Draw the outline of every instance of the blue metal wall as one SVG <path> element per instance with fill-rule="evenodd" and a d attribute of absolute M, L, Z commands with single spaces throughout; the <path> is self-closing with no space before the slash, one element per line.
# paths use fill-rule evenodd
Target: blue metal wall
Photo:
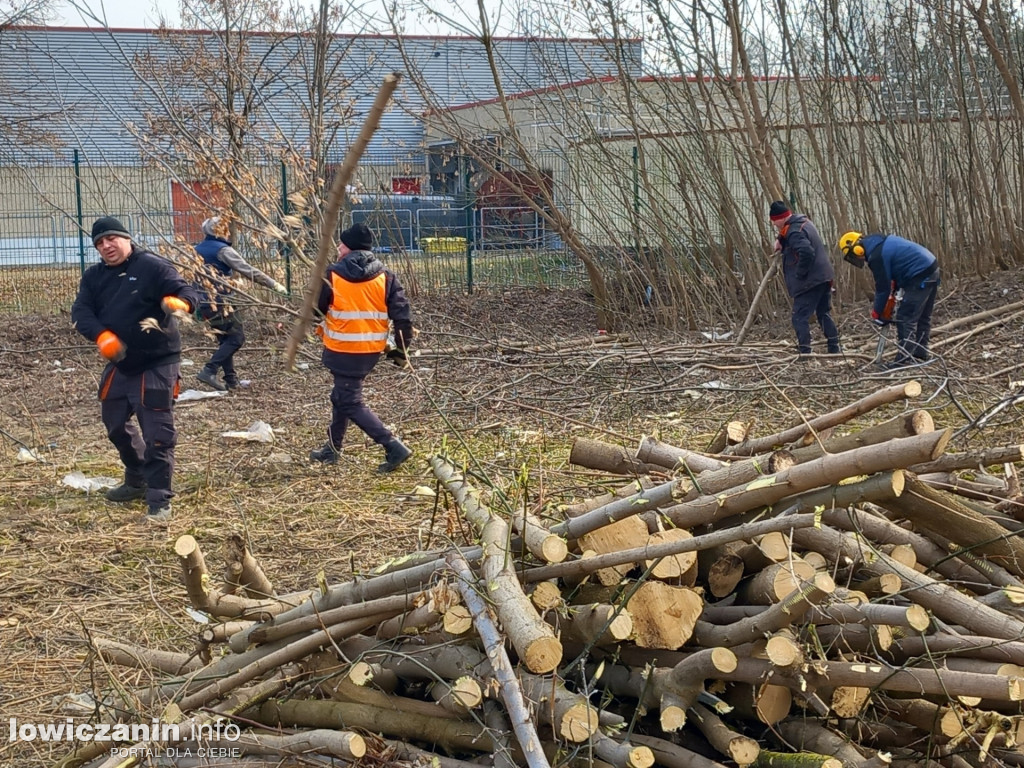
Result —
<path fill-rule="evenodd" d="M 0 37 L 0 126 L 31 117 L 33 133 L 46 141 L 0 141 L 0 163 L 30 157 L 40 161 L 55 154 L 66 157 L 75 147 L 94 160 L 107 152 L 122 158 L 137 145 L 126 124 L 143 125 L 145 113 L 201 102 L 200 86 L 174 63 L 190 56 L 215 55 L 222 43 L 216 34 L 205 32 L 40 28 L 7 29 Z M 423 130 L 418 118 L 426 103 L 414 80 L 431 90 L 435 103 L 456 105 L 495 98 L 496 91 L 483 45 L 473 38 L 439 37 L 335 36 L 328 59 L 333 82 L 340 85 L 336 98 L 350 114 L 339 117 L 333 150 L 344 149 L 358 129 L 386 73 L 401 70 L 408 75 L 369 150 L 389 152 L 422 148 Z M 308 129 L 304 112 L 310 99 L 307 84 L 312 47 L 309 38 L 254 34 L 247 36 L 249 60 L 254 62 L 251 82 L 247 84 L 258 95 L 261 138 L 301 146 Z M 513 93 L 615 73 L 614 57 L 610 42 L 601 40 L 504 38 L 495 41 L 494 52 L 505 92 Z M 639 74 L 643 44 L 635 40 L 624 47 L 634 74 Z M 144 72 L 165 69 L 161 78 L 145 77 Z"/>

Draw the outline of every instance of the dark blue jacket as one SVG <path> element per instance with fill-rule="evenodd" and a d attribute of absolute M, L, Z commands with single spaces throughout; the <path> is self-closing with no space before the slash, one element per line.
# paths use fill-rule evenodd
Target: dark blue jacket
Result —
<path fill-rule="evenodd" d="M 231 290 L 227 280 L 231 276 L 232 268 L 219 257 L 220 252 L 225 248 L 231 246 L 230 241 L 208 235 L 203 240 L 194 246 L 208 269 L 212 270 L 217 280 L 203 280 L 196 287 L 201 302 L 200 313 L 203 317 L 209 317 L 215 314 L 224 303 Z M 211 296 L 210 285 L 215 295 Z"/>
<path fill-rule="evenodd" d="M 832 282 L 835 276 L 833 266 L 826 247 L 813 223 L 804 214 L 793 214 L 777 236 L 780 244 L 784 278 L 789 296 L 794 297 L 824 283 Z"/>
<path fill-rule="evenodd" d="M 203 259 L 204 263 L 208 265 L 218 272 L 221 276 L 228 277 L 231 273 L 231 267 L 219 258 L 219 253 L 226 247 L 231 247 L 231 242 L 225 239 L 210 236 L 206 236 L 203 240 L 194 246 L 196 250 Z"/>
<path fill-rule="evenodd" d="M 369 251 L 353 251 L 329 266 L 327 279 L 323 282 L 318 300 L 318 308 L 321 314 L 326 314 L 333 301 L 334 293 L 329 273 L 336 273 L 344 280 L 355 283 L 369 281 L 381 273 L 385 273 L 385 298 L 389 318 L 392 322 L 396 344 L 399 348 L 410 349 L 413 338 L 413 329 L 410 305 L 403 288 L 396 275 L 386 268 L 376 255 Z M 322 362 L 330 371 L 344 376 L 363 377 L 368 375 L 380 358 L 379 353 L 342 353 L 333 351 L 325 347 L 322 353 Z"/>
<path fill-rule="evenodd" d="M 875 281 L 875 295 L 872 309 L 880 315 L 883 311 L 894 281 L 897 289 L 909 287 L 918 281 L 923 281 L 937 270 L 937 259 L 928 249 L 919 244 L 895 235 L 885 235 L 874 233 L 863 237 L 862 242 L 865 252 L 866 263 L 871 270 Z"/>
<path fill-rule="evenodd" d="M 165 296 L 176 296 L 187 301 L 194 310 L 199 300 L 196 291 L 167 260 L 133 243 L 133 251 L 121 265 L 111 267 L 102 262 L 89 267 L 82 276 L 78 293 L 72 307 L 71 314 L 74 326 L 82 336 L 94 342 L 104 330 L 111 330 L 126 346 L 125 358 L 117 363 L 117 368 L 126 374 L 133 375 L 160 365 L 180 361 L 181 341 L 176 320 L 162 309 L 161 302 Z M 146 318 L 154 318 L 161 329 L 144 330 L 139 323 Z"/>

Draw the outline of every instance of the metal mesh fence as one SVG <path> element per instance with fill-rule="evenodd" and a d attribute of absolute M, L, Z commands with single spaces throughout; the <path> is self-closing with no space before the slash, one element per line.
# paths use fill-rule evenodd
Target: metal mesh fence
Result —
<path fill-rule="evenodd" d="M 98 259 L 88 234 L 94 220 L 102 216 L 116 215 L 139 242 L 178 262 L 187 254 L 187 245 L 200 239 L 199 224 L 216 207 L 205 201 L 204 183 L 168 169 L 129 162 L 115 165 L 107 155 L 101 164 L 90 164 L 76 152 L 62 165 L 0 167 L 0 313 L 48 313 L 67 309 L 73 300 L 81 273 Z M 584 272 L 535 212 L 525 205 L 491 205 L 467 192 L 459 196 L 433 194 L 427 167 L 411 168 L 403 158 L 401 192 L 353 193 L 340 222 L 341 228 L 360 220 L 376 232 L 376 247 L 382 259 L 418 292 L 452 292 L 520 286 L 575 287 L 584 284 Z M 303 286 L 309 263 L 254 229 L 243 229 L 236 247 L 247 260 L 297 290 Z M 274 199 L 272 217 L 280 222 L 289 213 L 288 191 L 295 186 L 285 165 L 265 165 L 258 172 L 264 195 Z M 375 157 L 364 162 L 364 175 L 382 189 L 389 183 L 394 190 L 396 159 Z M 423 195 L 409 189 L 411 180 L 421 185 Z"/>

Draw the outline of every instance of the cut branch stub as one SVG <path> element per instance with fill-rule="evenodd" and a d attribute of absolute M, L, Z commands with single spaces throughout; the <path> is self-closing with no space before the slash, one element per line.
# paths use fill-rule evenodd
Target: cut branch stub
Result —
<path fill-rule="evenodd" d="M 562 659 L 562 646 L 549 625 L 544 622 L 524 592 L 514 569 L 515 559 L 507 547 L 510 536 L 509 526 L 481 503 L 477 494 L 451 464 L 441 457 L 432 457 L 430 463 L 435 475 L 452 495 L 467 518 L 479 532 L 484 552 L 481 567 L 482 584 L 488 597 L 493 603 L 503 630 L 527 668 L 534 673 L 541 674 L 554 670 Z"/>

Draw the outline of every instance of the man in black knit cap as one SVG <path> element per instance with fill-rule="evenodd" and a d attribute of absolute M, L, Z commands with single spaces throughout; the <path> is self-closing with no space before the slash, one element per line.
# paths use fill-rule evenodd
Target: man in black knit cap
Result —
<path fill-rule="evenodd" d="M 402 443 L 363 402 L 362 389 L 363 381 L 384 353 L 397 364 L 407 364 L 406 354 L 412 340 L 413 332 L 410 306 L 399 279 L 379 261 L 372 250 L 373 234 L 364 224 L 358 223 L 340 233 L 339 260 L 329 267 L 318 299 L 318 308 L 325 320 L 316 328 L 324 343 L 322 362 L 335 378 L 331 395 L 332 417 L 325 444 L 310 453 L 311 460 L 327 464 L 336 464 L 349 421 L 353 422 L 385 450 L 384 462 L 377 467 L 380 473 L 392 472 L 412 456 L 412 450 Z M 396 348 L 387 351 L 389 323 L 393 324 Z"/>
<path fill-rule="evenodd" d="M 838 329 L 831 315 L 831 307 L 834 270 L 826 247 L 813 223 L 804 214 L 793 214 L 785 201 L 771 202 L 769 214 L 771 223 L 778 232 L 774 250 L 782 257 L 782 268 L 787 291 L 793 301 L 791 321 L 797 337 L 799 355 L 806 355 L 812 352 L 809 320 L 812 314 L 816 316 L 825 337 L 829 355 L 841 352 Z"/>
<path fill-rule="evenodd" d="M 99 393 L 102 420 L 125 468 L 124 483 L 105 494 L 110 501 L 125 502 L 145 498 L 149 509 L 142 520 L 165 524 L 171 514 L 172 481 L 176 435 L 172 406 L 178 390 L 181 343 L 176 317 L 191 313 L 199 301 L 195 290 L 168 261 L 134 242 L 118 218 L 102 217 L 92 225 L 92 239 L 102 261 L 85 270 L 71 312 L 73 324 L 80 334 L 96 344 L 100 353 L 108 362 L 100 378 Z M 142 435 L 129 421 L 135 415 Z"/>

